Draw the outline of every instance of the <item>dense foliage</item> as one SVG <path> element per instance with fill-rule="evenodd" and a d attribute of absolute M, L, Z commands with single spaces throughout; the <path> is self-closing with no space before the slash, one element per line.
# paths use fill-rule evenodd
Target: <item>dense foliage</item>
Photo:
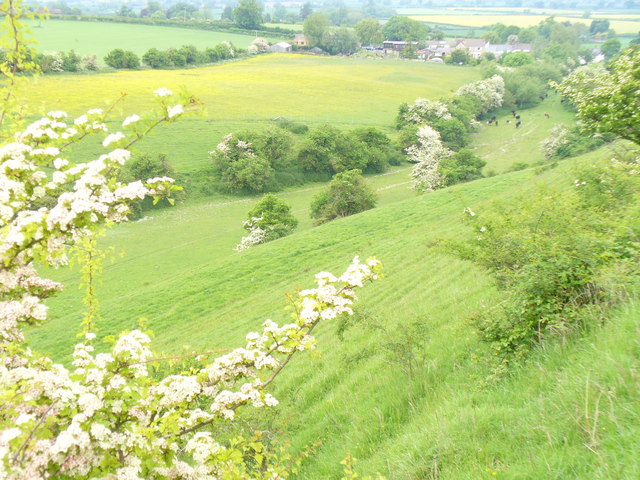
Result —
<path fill-rule="evenodd" d="M 610 65 L 608 71 L 598 66 L 591 66 L 578 69 L 573 72 L 557 86 L 558 91 L 572 102 L 578 110 L 578 116 L 586 130 L 592 132 L 609 132 L 640 145 L 640 96 L 638 92 L 640 88 L 640 48 L 631 47 L 626 50 L 614 61 Z"/>
<path fill-rule="evenodd" d="M 511 362 L 524 358 L 536 344 L 553 335 L 566 335 L 580 327 L 591 327 L 600 324 L 607 306 L 618 301 L 626 285 L 637 281 L 637 263 L 640 259 L 640 184 L 638 174 L 638 157 L 632 155 L 625 159 L 614 159 L 607 167 L 592 166 L 579 171 L 572 190 L 556 191 L 544 189 L 531 193 L 515 202 L 496 202 L 485 212 L 476 214 L 467 208 L 467 213 L 474 230 L 473 238 L 465 244 L 458 244 L 454 250 L 464 258 L 472 259 L 492 272 L 506 296 L 501 303 L 478 314 L 474 322 L 482 338 L 489 343 L 499 373 Z"/>
<path fill-rule="evenodd" d="M 298 222 L 291 212 L 291 207 L 281 199 L 272 194 L 266 194 L 248 213 L 248 219 L 260 218 L 256 225 L 266 232 L 265 241 L 273 240 L 290 234 L 296 227 Z"/>
<path fill-rule="evenodd" d="M 315 219 L 315 224 L 322 224 L 334 219 L 351 215 L 373 208 L 377 200 L 375 192 L 366 183 L 359 170 L 355 169 L 336 174 L 325 191 L 321 192 L 312 200 L 311 209 L 311 217 Z"/>
<path fill-rule="evenodd" d="M 127 50 L 115 49 L 110 52 L 104 58 L 105 63 L 109 66 L 116 69 L 136 69 L 140 67 L 140 59 L 134 52 Z"/>

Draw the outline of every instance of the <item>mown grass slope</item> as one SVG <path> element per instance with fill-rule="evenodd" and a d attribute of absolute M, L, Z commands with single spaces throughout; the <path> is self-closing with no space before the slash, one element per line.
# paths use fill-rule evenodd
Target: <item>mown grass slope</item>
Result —
<path fill-rule="evenodd" d="M 200 169 L 209 162 L 207 152 L 213 149 L 223 135 L 242 128 L 265 128 L 273 118 L 284 117 L 311 125 L 329 123 L 347 128 L 364 125 L 392 128 L 400 102 L 412 102 L 418 97 L 437 98 L 449 95 L 461 85 L 478 79 L 481 73 L 475 69 L 416 62 L 277 54 L 271 54 L 216 66 L 184 70 L 119 72 L 94 75 L 41 76 L 25 93 L 35 113 L 61 108 L 75 114 L 104 105 L 104 99 L 117 100 L 123 92 L 128 95 L 113 113 L 115 117 L 144 112 L 153 105 L 152 91 L 163 86 L 176 91 L 183 87 L 204 102 L 206 109 L 205 117 L 187 119 L 169 127 L 160 129 L 158 134 L 148 139 L 141 148 L 146 151 L 167 153 L 177 171 L 186 172 Z M 89 148 L 85 154 L 96 153 Z"/>
<path fill-rule="evenodd" d="M 231 218 L 247 210 L 250 203 L 193 206 L 163 213 L 147 221 L 119 227 L 110 233 L 106 243 L 130 252 L 106 269 L 101 294 L 104 319 L 98 324 L 101 336 L 135 325 L 139 316 L 147 317 L 161 352 L 231 348 L 241 344 L 245 333 L 258 328 L 263 319 L 286 320 L 284 293 L 311 285 L 313 274 L 320 270 L 340 271 L 354 254 L 375 255 L 384 262 L 386 278 L 363 289 L 357 314 L 341 341 L 337 322 L 320 325 L 316 332 L 320 354 L 299 356 L 273 386 L 281 405 L 259 421 L 249 415 L 248 425 L 267 429 L 281 439 L 291 439 L 294 451 L 320 439 L 324 444 L 306 461 L 299 479 L 339 479 L 341 458 L 350 450 L 359 460 L 359 469 L 366 473 L 380 472 L 392 479 L 445 478 L 451 479 L 506 478 L 636 478 L 640 465 L 634 453 L 639 448 L 637 371 L 640 366 L 637 344 L 638 316 L 635 304 L 627 305 L 616 318 L 584 336 L 575 335 L 564 342 L 550 342 L 522 369 L 495 387 L 483 385 L 488 369 L 477 359 L 485 352 L 468 321 L 471 314 L 501 300 L 491 278 L 478 268 L 430 247 L 432 241 L 441 237 L 458 238 L 469 234 L 461 221 L 463 207 L 470 206 L 479 213 L 493 197 L 512 198 L 539 184 L 560 188 L 570 187 L 575 168 L 602 160 L 608 152 L 600 150 L 539 174 L 531 169 L 488 178 L 418 197 L 399 184 L 406 171 L 375 179 L 388 195 L 376 209 L 310 229 L 308 221 L 293 235 L 239 254 L 229 251 L 241 232 Z M 81 308 L 72 290 L 51 302 L 53 322 L 30 337 L 36 346 L 61 357 L 73 340 Z M 409 379 L 397 347 L 411 342 L 417 365 Z M 291 192 L 288 198 L 299 216 L 308 192 Z M 66 273 L 68 289 L 75 288 L 71 273 Z M 416 323 L 419 328 L 407 336 L 405 330 Z"/>

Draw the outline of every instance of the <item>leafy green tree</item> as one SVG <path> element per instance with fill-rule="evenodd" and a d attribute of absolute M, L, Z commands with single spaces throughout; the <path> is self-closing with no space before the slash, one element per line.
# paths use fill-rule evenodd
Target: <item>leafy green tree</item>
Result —
<path fill-rule="evenodd" d="M 280 23 L 286 17 L 287 13 L 287 9 L 280 3 L 276 3 L 273 10 L 273 14 L 272 14 L 271 18 L 274 23 Z"/>
<path fill-rule="evenodd" d="M 351 54 L 356 52 L 360 46 L 355 32 L 349 28 L 344 27 L 342 28 L 332 29 L 326 32 L 321 45 L 328 52 L 333 55 L 340 54 Z"/>
<path fill-rule="evenodd" d="M 404 16 L 392 16 L 385 24 L 382 29 L 382 32 L 385 40 L 406 41 L 416 41 L 425 40 L 429 32 L 429 28 L 421 22 L 416 21 Z"/>
<path fill-rule="evenodd" d="M 378 45 L 382 43 L 384 39 L 382 33 L 382 28 L 378 20 L 373 18 L 365 18 L 358 22 L 355 26 L 356 33 L 361 44 L 364 45 Z"/>
<path fill-rule="evenodd" d="M 223 10 L 221 14 L 221 20 L 232 20 L 233 18 L 233 9 L 230 5 L 226 5 Z"/>
<path fill-rule="evenodd" d="M 175 19 L 188 20 L 192 19 L 198 12 L 198 7 L 197 7 L 191 3 L 183 2 L 179 2 L 172 5 L 167 9 L 166 13 L 166 17 Z"/>
<path fill-rule="evenodd" d="M 77 72 L 81 67 L 81 63 L 82 59 L 73 49 L 66 53 L 62 54 L 63 67 L 64 71 L 71 72 Z"/>
<path fill-rule="evenodd" d="M 640 110 L 640 97 L 637 93 L 640 89 L 640 47 L 625 49 L 616 60 L 612 62 L 608 70 L 600 69 L 596 66 L 591 66 L 574 71 L 561 83 L 557 87 L 558 91 L 572 102 L 578 110 L 578 117 L 587 131 L 594 132 L 609 132 L 640 145 L 640 122 L 637 117 Z"/>
<path fill-rule="evenodd" d="M 240 135 L 228 134 L 211 154 L 214 166 L 219 176 L 221 187 L 225 190 L 233 192 L 262 192 L 273 186 L 275 178 L 275 172 L 269 160 L 258 154 L 250 142 L 243 139 Z"/>
<path fill-rule="evenodd" d="M 291 207 L 283 200 L 272 194 L 266 194 L 248 213 L 248 219 L 261 218 L 253 224 L 266 232 L 265 234 L 264 241 L 270 241 L 290 234 L 297 226 L 298 222 L 291 212 Z"/>
<path fill-rule="evenodd" d="M 465 65 L 471 63 L 471 57 L 466 49 L 459 48 L 452 51 L 451 55 L 445 58 L 445 63 L 456 64 L 461 64 Z"/>
<path fill-rule="evenodd" d="M 113 68 L 120 69 L 136 69 L 140 67 L 140 59 L 135 53 L 131 51 L 127 51 L 120 49 L 115 49 L 110 52 L 104 58 L 105 63 L 109 66 Z"/>
<path fill-rule="evenodd" d="M 325 223 L 336 218 L 349 216 L 372 208 L 375 206 L 377 200 L 376 195 L 372 188 L 366 184 L 360 170 L 355 169 L 336 174 L 330 183 L 327 190 L 314 197 L 311 204 L 311 217 L 315 219 L 315 224 L 320 224 Z"/>
<path fill-rule="evenodd" d="M 300 11 L 299 16 L 300 20 L 304 21 L 312 12 L 311 4 L 309 2 L 305 2 L 301 8 Z"/>
<path fill-rule="evenodd" d="M 137 16 L 135 12 L 132 8 L 127 5 L 122 5 L 121 7 L 116 13 L 117 16 L 125 17 L 136 18 Z"/>
<path fill-rule="evenodd" d="M 444 144 L 449 148 L 456 151 L 465 146 L 469 143 L 469 138 L 468 129 L 464 123 L 457 118 L 453 117 L 452 118 L 440 119 L 433 124 L 433 128 L 438 131 Z"/>
<path fill-rule="evenodd" d="M 305 20 L 303 24 L 303 32 L 308 41 L 311 46 L 316 46 L 321 45 L 329 26 L 329 21 L 327 15 L 321 12 L 316 12 L 309 15 Z"/>
<path fill-rule="evenodd" d="M 178 50 L 174 49 L 168 49 L 166 53 L 169 60 L 172 65 L 176 67 L 182 67 L 186 66 L 186 58 L 184 54 Z"/>
<path fill-rule="evenodd" d="M 534 59 L 531 55 L 525 52 L 512 52 L 504 54 L 500 58 L 500 63 L 508 67 L 517 67 L 533 63 Z"/>
<path fill-rule="evenodd" d="M 142 9 L 140 13 L 140 17 L 146 17 L 150 16 L 156 12 L 157 12 L 162 10 L 159 2 L 157 1 L 148 1 L 146 7 Z"/>
<path fill-rule="evenodd" d="M 603 19 L 594 19 L 591 23 L 589 30 L 592 35 L 599 33 L 603 33 L 607 32 L 610 26 L 609 20 Z"/>
<path fill-rule="evenodd" d="M 166 52 L 163 52 L 155 48 L 150 48 L 142 57 L 142 61 L 148 66 L 154 69 L 164 68 L 170 65 L 170 62 Z"/>
<path fill-rule="evenodd" d="M 345 134 L 331 125 L 321 125 L 310 132 L 307 138 L 302 144 L 298 153 L 298 162 L 305 170 L 314 172 L 331 174 L 356 168 L 363 170 L 367 167 L 366 151 L 363 144 L 358 141 L 354 141 L 354 137 Z"/>
<path fill-rule="evenodd" d="M 255 0 L 240 0 L 239 4 L 233 11 L 233 19 L 238 26 L 248 29 L 256 29 L 260 27 L 263 22 L 262 17 L 262 5 Z"/>
<path fill-rule="evenodd" d="M 193 45 L 184 45 L 178 50 L 185 58 L 186 63 L 190 65 L 198 62 L 199 57 L 199 53 L 197 47 Z"/>
<path fill-rule="evenodd" d="M 447 186 L 459 183 L 471 181 L 483 177 L 482 173 L 482 169 L 486 164 L 486 162 L 474 154 L 472 150 L 466 149 L 462 149 L 453 155 L 448 157 L 443 158 L 440 162 L 439 167 L 440 173 L 444 179 L 444 182 Z"/>
<path fill-rule="evenodd" d="M 609 59 L 613 58 L 616 54 L 620 52 L 621 48 L 621 41 L 617 38 L 610 38 L 601 45 L 600 49 L 605 56 L 605 58 Z"/>

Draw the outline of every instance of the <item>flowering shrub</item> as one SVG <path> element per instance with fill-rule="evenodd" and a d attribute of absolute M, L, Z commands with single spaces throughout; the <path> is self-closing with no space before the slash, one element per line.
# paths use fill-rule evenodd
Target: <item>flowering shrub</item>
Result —
<path fill-rule="evenodd" d="M 407 107 L 404 117 L 405 122 L 418 124 L 431 123 L 435 122 L 440 119 L 448 120 L 452 117 L 447 107 L 444 103 L 437 101 L 432 101 L 422 98 L 418 98 L 415 102 Z"/>
<path fill-rule="evenodd" d="M 440 134 L 435 130 L 427 125 L 419 128 L 417 135 L 419 144 L 411 146 L 406 150 L 410 161 L 416 164 L 412 169 L 411 176 L 413 179 L 413 189 L 420 191 L 433 191 L 443 185 L 443 179 L 439 169 L 440 161 L 453 153 L 443 145 L 440 139 Z"/>
<path fill-rule="evenodd" d="M 578 108 L 578 116 L 587 132 L 610 132 L 640 145 L 640 113 L 640 96 L 637 92 L 640 88 L 640 49 L 629 48 L 621 53 L 619 57 L 610 65 L 610 70 L 591 66 L 580 68 L 574 71 L 559 84 L 555 85 L 560 94 L 569 99 Z"/>
<path fill-rule="evenodd" d="M 541 149 L 546 159 L 550 159 L 556 155 L 560 147 L 568 143 L 568 139 L 569 129 L 563 125 L 555 125 L 550 132 L 550 136 L 541 142 Z"/>
<path fill-rule="evenodd" d="M 242 237 L 240 242 L 235 249 L 237 251 L 243 251 L 254 246 L 265 242 L 267 237 L 268 229 L 266 231 L 258 225 L 263 219 L 262 217 L 253 217 L 248 220 L 243 222 L 243 228 L 248 231 L 248 235 Z"/>
<path fill-rule="evenodd" d="M 501 106 L 503 102 L 505 90 L 505 84 L 501 75 L 494 75 L 487 79 L 464 85 L 455 92 L 455 96 L 459 96 L 469 94 L 477 98 L 481 101 L 481 107 L 483 112 L 487 112 Z"/>
<path fill-rule="evenodd" d="M 249 218 L 252 219 L 259 217 L 255 225 L 263 229 L 266 234 L 264 241 L 270 241 L 287 235 L 293 231 L 297 226 L 298 222 L 291 212 L 291 207 L 283 200 L 272 194 L 266 194 L 248 213 Z"/>
<path fill-rule="evenodd" d="M 269 42 L 262 38 L 258 37 L 252 41 L 251 45 L 247 48 L 248 53 L 253 55 L 269 51 Z"/>
<path fill-rule="evenodd" d="M 265 390 L 296 352 L 314 348 L 315 341 L 311 333 L 318 322 L 351 313 L 356 289 L 379 277 L 380 263 L 372 258 L 362 264 L 357 257 L 340 277 L 324 271 L 316 275 L 317 287 L 301 291 L 293 301 L 292 322 L 281 326 L 267 319 L 261 331 L 247 334 L 245 346 L 220 357 L 189 374 L 152 378 L 149 367 L 155 361 L 148 334 L 138 330 L 121 333 L 108 353 L 95 353 L 93 342 L 97 336 L 88 329 L 74 351 L 71 370 L 31 351 L 24 343 L 23 327 L 44 323 L 48 313 L 43 301 L 63 286 L 39 276 L 34 267 L 35 261 L 53 266 L 65 264 L 69 246 L 89 236 L 101 225 L 126 220 L 130 202 L 149 194 L 158 199 L 175 189 L 172 179 L 164 177 L 122 184 L 116 180 L 118 172 L 130 156 L 129 147 L 159 123 L 172 122 L 181 116 L 188 101 L 187 96 L 177 99 L 167 88 L 155 91 L 159 110 L 147 119 L 132 115 L 123 122 L 123 132 L 108 133 L 105 112 L 97 108 L 72 120 L 62 111 L 53 111 L 15 135 L 14 141 L 0 148 L 0 352 L 0 477 L 10 479 L 39 478 L 110 479 L 193 479 L 197 478 L 272 479 L 287 478 L 286 468 L 273 463 L 252 444 L 235 441 L 223 446 L 205 426 L 234 419 L 236 410 L 245 404 L 258 408 L 276 405 L 278 401 Z M 65 149 L 88 135 L 106 135 L 102 144 L 108 151 L 95 160 L 76 164 L 63 157 Z M 52 206 L 44 206 L 44 196 L 55 199 Z"/>
<path fill-rule="evenodd" d="M 227 134 L 213 151 L 209 152 L 220 176 L 223 188 L 233 192 L 247 191 L 256 192 L 262 192 L 273 182 L 275 173 L 268 159 L 258 155 L 251 143 L 244 140 L 233 134 Z"/>

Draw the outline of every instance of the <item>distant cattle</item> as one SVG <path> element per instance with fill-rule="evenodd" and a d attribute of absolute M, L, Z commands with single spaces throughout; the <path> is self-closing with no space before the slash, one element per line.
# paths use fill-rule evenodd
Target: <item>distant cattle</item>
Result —
<path fill-rule="evenodd" d="M 520 115 L 516 115 L 515 118 L 518 120 L 520 120 Z"/>
<path fill-rule="evenodd" d="M 515 126 L 517 127 L 515 128 L 520 128 L 518 127 L 522 124 L 520 123 L 522 122 L 518 121 Z"/>
<path fill-rule="evenodd" d="M 550 115 L 549 114 L 545 112 L 544 115 L 545 118 L 550 118 Z"/>

